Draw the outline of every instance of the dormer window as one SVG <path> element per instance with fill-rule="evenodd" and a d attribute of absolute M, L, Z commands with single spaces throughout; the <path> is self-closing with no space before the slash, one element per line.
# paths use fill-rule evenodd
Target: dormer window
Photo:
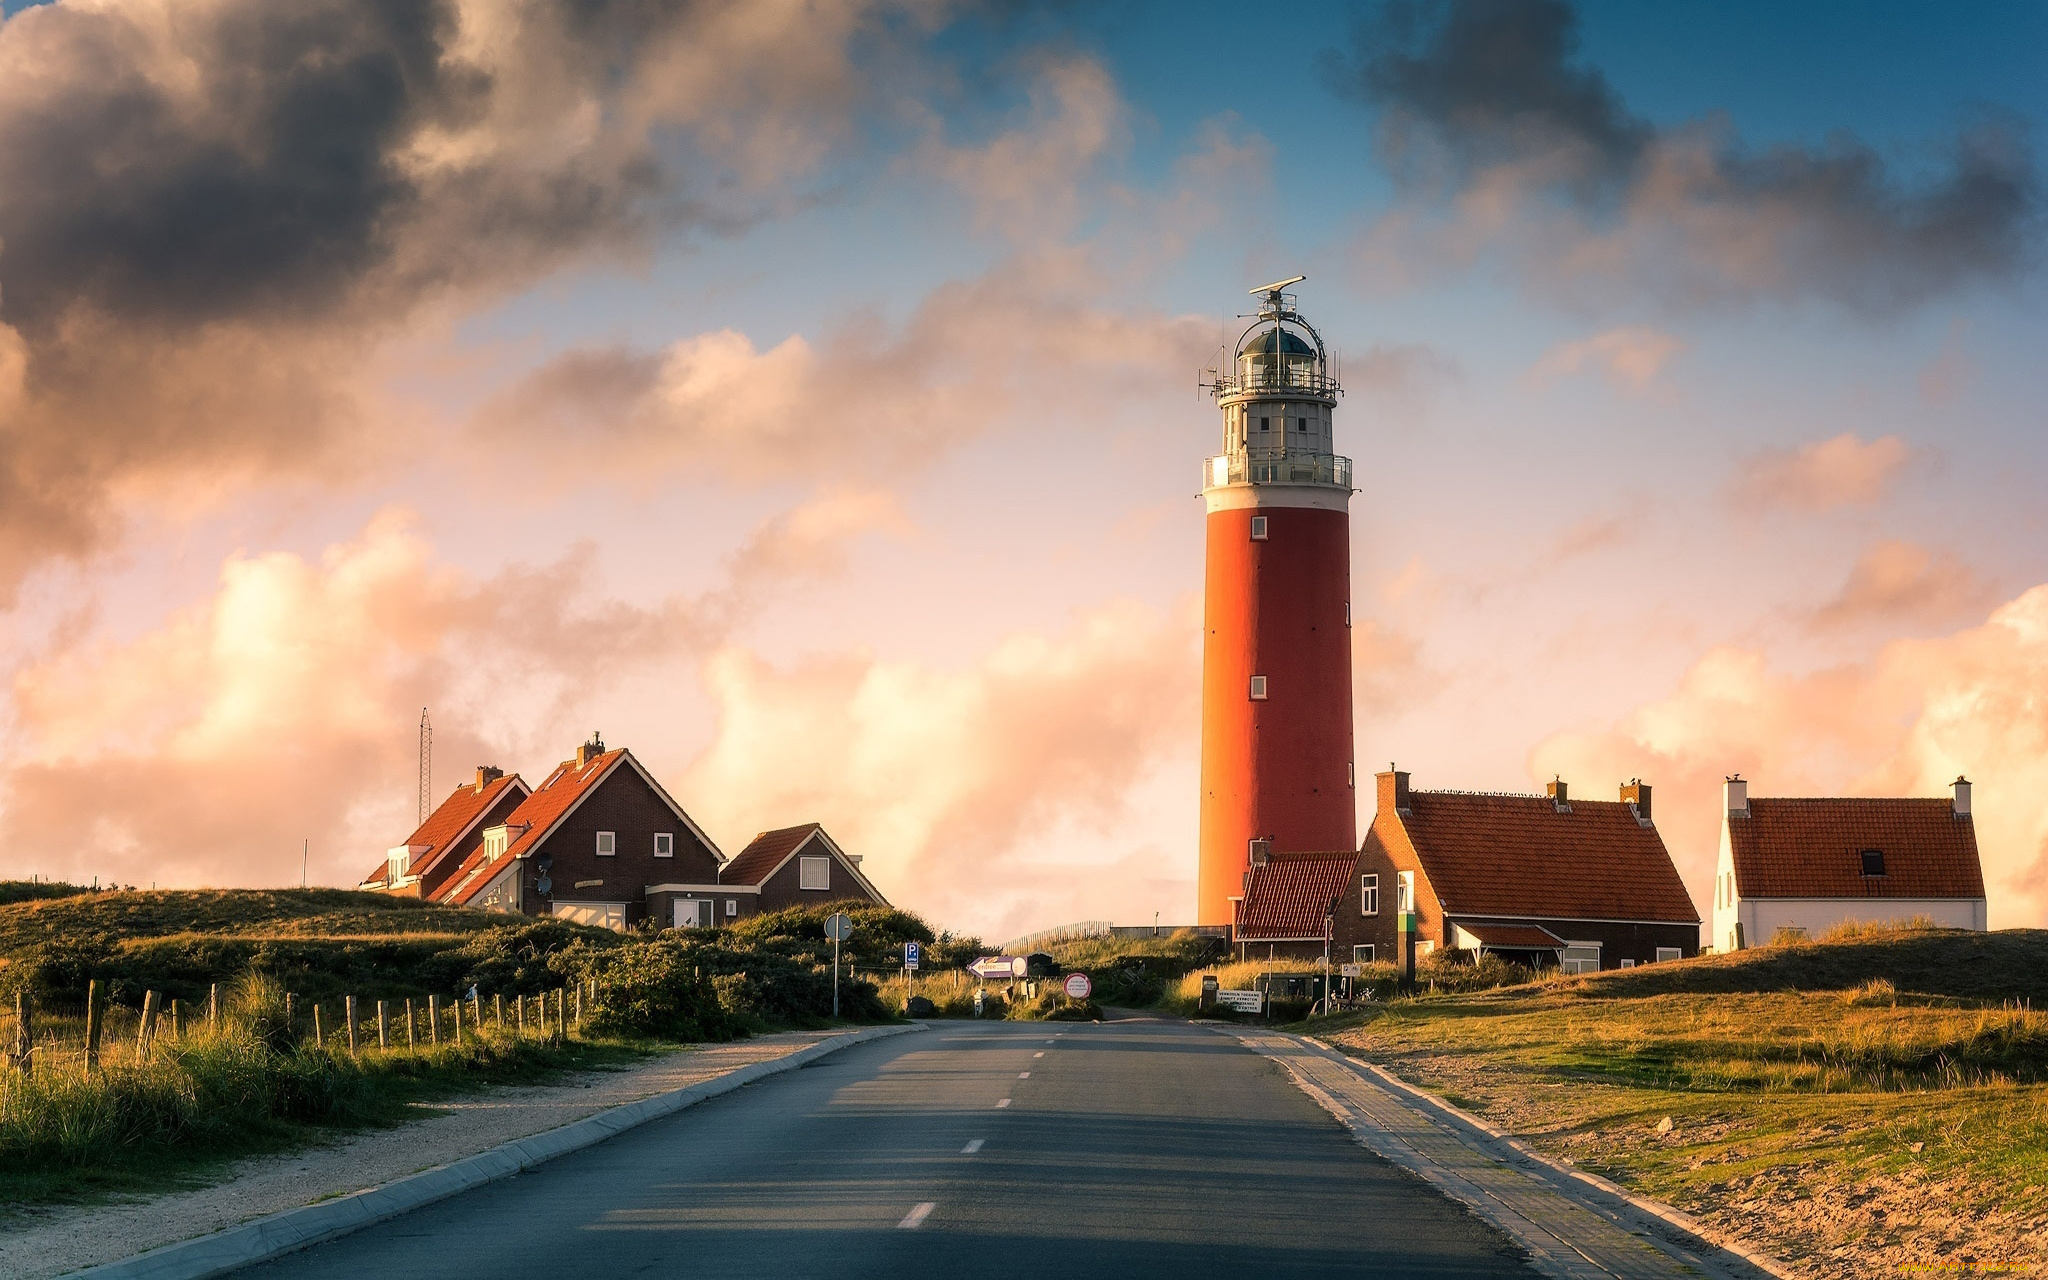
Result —
<path fill-rule="evenodd" d="M 1860 852 L 1861 866 L 1861 874 L 1865 877 L 1882 877 L 1886 875 L 1884 855 L 1881 850 L 1868 849 Z"/>
<path fill-rule="evenodd" d="M 487 830 L 484 837 L 484 848 L 486 864 L 493 862 L 505 854 L 509 843 L 509 833 L 506 827 L 501 825 Z"/>
<path fill-rule="evenodd" d="M 387 856 L 387 884 L 395 884 L 409 873 L 410 846 L 401 846 L 391 849 Z"/>

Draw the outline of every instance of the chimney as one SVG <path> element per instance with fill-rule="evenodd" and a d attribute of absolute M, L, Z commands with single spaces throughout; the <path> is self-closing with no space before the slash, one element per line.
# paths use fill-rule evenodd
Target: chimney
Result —
<path fill-rule="evenodd" d="M 1652 822 L 1652 787 L 1636 778 L 1620 788 L 1620 799 L 1631 806 L 1639 822 L 1646 824 Z"/>
<path fill-rule="evenodd" d="M 1564 783 L 1560 777 L 1554 777 L 1553 783 L 1546 784 L 1545 793 L 1547 798 L 1551 800 L 1556 811 L 1562 813 L 1570 813 L 1568 799 L 1568 784 Z"/>
<path fill-rule="evenodd" d="M 1269 864 L 1272 847 L 1271 838 L 1254 838 L 1248 842 L 1248 862 L 1251 867 L 1262 867 Z"/>
<path fill-rule="evenodd" d="M 1953 816 L 1960 818 L 1971 818 L 1971 785 L 1965 776 L 1959 775 L 1952 784 L 1954 793 Z"/>
<path fill-rule="evenodd" d="M 1745 817 L 1749 816 L 1749 809 L 1746 782 L 1738 774 L 1728 776 L 1724 782 L 1724 809 L 1727 814 Z"/>
<path fill-rule="evenodd" d="M 1377 806 L 1380 811 L 1390 811 L 1404 815 L 1408 812 L 1410 801 L 1409 773 L 1399 770 L 1390 762 L 1389 771 L 1376 775 L 1378 785 Z"/>
<path fill-rule="evenodd" d="M 478 765 L 476 771 L 475 792 L 480 793 L 491 782 L 504 776 L 504 771 L 494 766 Z"/>
<path fill-rule="evenodd" d="M 575 766 L 580 769 L 606 750 L 600 734 L 594 731 L 589 741 L 577 747 Z"/>

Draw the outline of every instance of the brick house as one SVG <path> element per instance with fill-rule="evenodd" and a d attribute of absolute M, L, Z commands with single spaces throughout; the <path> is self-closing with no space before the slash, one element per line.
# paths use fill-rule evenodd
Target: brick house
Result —
<path fill-rule="evenodd" d="M 1364 941 L 1378 958 L 1399 960 L 1398 913 L 1412 909 L 1417 916 L 1417 956 L 1444 949 L 1582 971 L 1619 968 L 1698 953 L 1700 918 L 1651 818 L 1651 788 L 1637 781 L 1622 787 L 1618 801 L 1573 800 L 1561 779 L 1543 796 L 1412 790 L 1405 771 L 1378 774 L 1377 810 L 1357 861 L 1360 898 L 1374 908 L 1365 915 Z"/>
<path fill-rule="evenodd" d="M 1358 859 L 1354 853 L 1268 853 L 1254 846 L 1251 869 L 1244 876 L 1244 894 L 1235 900 L 1233 936 L 1241 959 L 1322 959 L 1327 953 L 1334 965 L 1349 962 L 1363 949 L 1363 960 L 1374 958 L 1361 903 L 1351 891 Z"/>
<path fill-rule="evenodd" d="M 761 832 L 720 870 L 718 892 L 752 896 L 751 909 L 769 913 L 792 906 L 846 899 L 889 905 L 887 900 L 860 870 L 861 857 L 845 853 L 817 823 Z M 747 910 L 743 899 L 727 906 L 728 913 Z"/>
<path fill-rule="evenodd" d="M 1971 810 L 1971 783 L 1958 776 L 1950 798 L 1751 798 L 1740 775 L 1726 779 L 1711 942 L 1719 949 L 1736 950 L 1769 942 L 1781 934 L 1814 937 L 1839 924 L 1900 922 L 1920 918 L 1946 928 L 1986 930 L 1987 901 Z"/>
<path fill-rule="evenodd" d="M 474 782 L 458 786 L 401 845 L 391 847 L 374 871 L 360 882 L 357 888 L 405 896 L 434 899 L 471 854 L 482 845 L 485 830 L 504 823 L 532 792 L 520 777 L 489 766 L 479 766 Z"/>
<path fill-rule="evenodd" d="M 548 914 L 623 930 L 651 917 L 666 923 L 671 901 L 684 890 L 717 890 L 722 855 L 713 842 L 626 748 L 609 750 L 595 737 L 557 768 L 500 823 L 484 830 L 480 841 L 435 897 L 441 902 L 534 915 Z"/>

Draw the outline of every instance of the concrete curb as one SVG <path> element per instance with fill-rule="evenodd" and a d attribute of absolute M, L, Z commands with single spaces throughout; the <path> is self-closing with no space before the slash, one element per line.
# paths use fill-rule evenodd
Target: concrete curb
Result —
<path fill-rule="evenodd" d="M 747 1064 L 717 1077 L 609 1109 L 559 1127 L 500 1145 L 475 1155 L 340 1198 L 285 1211 L 190 1240 L 172 1243 L 133 1257 L 67 1274 L 97 1280 L 206 1280 L 359 1230 L 606 1140 L 628 1130 L 772 1075 L 799 1068 L 821 1057 L 861 1043 L 929 1028 L 920 1023 L 870 1028 L 833 1037 L 779 1058 Z"/>
<path fill-rule="evenodd" d="M 1353 1069 L 1370 1076 L 1384 1088 L 1417 1105 L 1479 1146 L 1583 1201 L 1594 1201 L 1611 1216 L 1623 1218 L 1643 1214 L 1693 1239 L 1698 1245 L 1731 1254 L 1777 1280 L 1796 1280 L 1784 1264 L 1676 1208 L 1636 1194 L 1604 1178 L 1554 1160 L 1479 1117 L 1401 1079 L 1377 1064 L 1361 1060 L 1316 1037 L 1300 1036 L 1302 1040 L 1333 1054 Z"/>

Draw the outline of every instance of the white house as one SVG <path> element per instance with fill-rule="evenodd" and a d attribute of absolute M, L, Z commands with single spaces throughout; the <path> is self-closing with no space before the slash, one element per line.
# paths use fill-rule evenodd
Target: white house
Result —
<path fill-rule="evenodd" d="M 1749 798 L 1747 783 L 1737 775 L 1726 779 L 1711 940 L 1721 951 L 1761 945 L 1788 931 L 1812 938 L 1844 922 L 1903 922 L 1920 916 L 1940 927 L 1985 930 L 1987 902 L 1971 813 L 1969 781 L 1958 776 L 1952 798 Z"/>

